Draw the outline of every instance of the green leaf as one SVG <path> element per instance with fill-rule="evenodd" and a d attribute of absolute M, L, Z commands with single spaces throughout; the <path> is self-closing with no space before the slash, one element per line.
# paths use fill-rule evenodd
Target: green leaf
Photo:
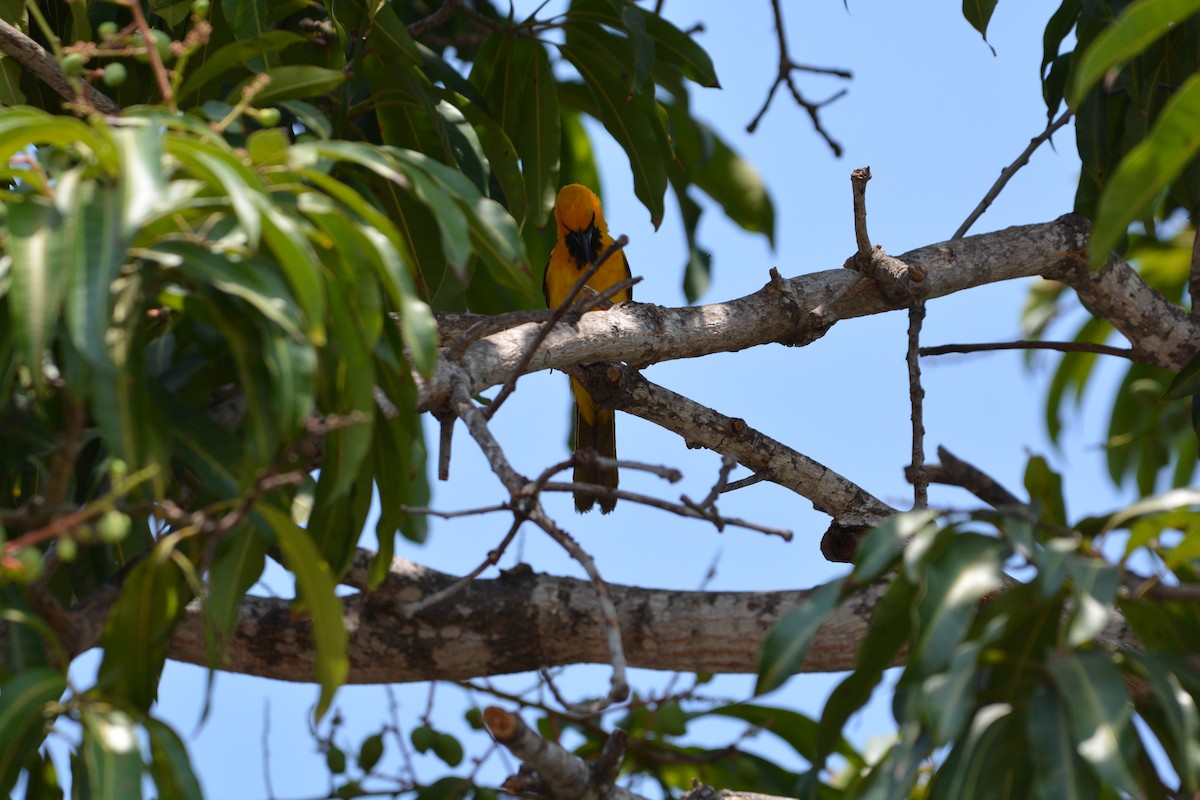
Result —
<path fill-rule="evenodd" d="M 756 728 L 773 733 L 794 749 L 798 755 L 811 763 L 818 759 L 817 740 L 818 725 L 816 721 L 806 715 L 793 710 L 743 703 L 738 703 L 721 707 L 695 715 L 699 717 L 711 715 L 743 720 Z M 836 752 L 844 757 L 851 765 L 862 768 L 866 766 L 862 758 L 845 739 L 841 737 L 836 746 Z"/>
<path fill-rule="evenodd" d="M 1089 45 L 1072 72 L 1068 103 L 1073 108 L 1078 108 L 1086 93 L 1109 71 L 1142 52 L 1153 42 L 1200 10 L 1200 0 L 1139 0 L 1125 7 L 1115 22 L 1099 34 Z"/>
<path fill-rule="evenodd" d="M 219 253 L 188 241 L 163 241 L 148 249 L 160 263 L 177 268 L 197 285 L 210 286 L 225 294 L 244 300 L 256 311 L 296 340 L 303 340 L 304 336 L 294 321 L 302 315 L 287 283 L 269 260 L 259 256 L 243 258 L 230 253 Z"/>
<path fill-rule="evenodd" d="M 1034 784 L 1035 796 L 1047 800 L 1086 800 L 1097 796 L 1096 783 L 1076 750 L 1067 710 L 1054 691 L 1043 685 L 1038 685 L 1028 706 L 1025 734 L 1028 738 L 1034 767 Z"/>
<path fill-rule="evenodd" d="M 838 604 L 845 586 L 844 580 L 838 580 L 823 585 L 815 590 L 795 608 L 786 613 L 772 628 L 764 642 L 760 655 L 755 695 L 761 695 L 781 686 L 801 665 L 817 632 Z"/>
<path fill-rule="evenodd" d="M 945 668 L 974 617 L 979 599 L 1002 586 L 1002 567 L 1007 548 L 1001 541 L 985 535 L 946 529 L 944 536 L 950 539 L 942 553 L 926 562 L 921 574 L 922 596 L 916 609 L 918 638 L 910 657 L 906 678 L 931 675 Z"/>
<path fill-rule="evenodd" d="M 184 574 L 170 552 L 159 545 L 149 556 L 138 563 L 128 573 L 101 640 L 104 653 L 97 680 L 107 695 L 127 702 L 143 713 L 156 701 L 159 678 L 165 661 L 169 638 L 190 597 Z"/>
<path fill-rule="evenodd" d="M 726 216 L 745 231 L 763 234 L 774 248 L 775 217 L 774 206 L 762 177 L 754 166 L 733 151 L 715 132 L 707 131 L 712 148 L 710 157 L 691 176 L 694 183 L 720 205 Z"/>
<path fill-rule="evenodd" d="M 851 579 L 858 585 L 865 585 L 874 581 L 895 565 L 907 541 L 920 532 L 930 528 L 937 516 L 936 512 L 928 510 L 916 510 L 893 515 L 872 530 L 863 543 L 856 557 Z"/>
<path fill-rule="evenodd" d="M 8 796 L 28 756 L 37 751 L 45 737 L 48 720 L 45 714 L 46 706 L 59 700 L 68 685 L 62 672 L 51 668 L 39 667 L 23 672 L 4 683 L 0 692 L 0 794 Z"/>
<path fill-rule="evenodd" d="M 981 35 L 986 42 L 987 36 L 987 29 L 997 4 L 997 0 L 964 0 L 962 12 L 965 18 Z"/>
<path fill-rule="evenodd" d="M 75 347 L 93 367 L 105 374 L 111 372 L 112 366 L 106 345 L 106 332 L 109 326 L 113 307 L 112 285 L 125 261 L 125 242 L 122 232 L 120 193 L 91 181 L 84 181 L 70 197 L 72 205 L 61 245 L 65 249 L 67 277 L 65 312 L 67 328 Z M 127 180 L 136 180 L 136 176 L 128 175 Z M 145 191 L 154 191 L 148 185 Z"/>
<path fill-rule="evenodd" d="M 388 63 L 396 65 L 418 66 L 423 60 L 420 49 L 411 36 L 392 3 L 384 0 L 366 0 L 370 27 L 367 34 L 367 42 L 369 47 L 376 52 Z"/>
<path fill-rule="evenodd" d="M 1104 629 L 1113 613 L 1117 590 L 1120 586 L 1121 569 L 1101 559 L 1072 558 L 1067 561 L 1067 568 L 1072 579 L 1076 605 L 1067 629 L 1067 645 L 1077 647 L 1091 640 Z"/>
<path fill-rule="evenodd" d="M 248 41 L 256 39 L 267 33 L 269 26 L 269 10 L 267 0 L 239 0 L 231 3 L 222 3 L 221 7 L 237 41 Z M 247 60 L 247 65 L 252 72 L 262 72 L 270 65 L 276 62 L 276 59 L 267 59 L 259 55 L 251 55 Z"/>
<path fill-rule="evenodd" d="M 950 798 L 980 796 L 980 789 L 991 788 L 994 792 L 996 788 L 983 780 L 993 765 L 987 762 L 1001 756 L 1001 744 L 1012 732 L 1014 708 L 1008 703 L 992 703 L 976 709 L 964 738 L 956 743 L 936 777 L 932 796 Z"/>
<path fill-rule="evenodd" d="M 920 684 L 922 714 L 927 720 L 935 745 L 939 746 L 950 743 L 958 737 L 975 707 L 976 694 L 979 682 L 979 657 L 983 646 L 981 642 L 968 640 L 957 644 L 952 651 L 945 671 L 931 675 Z"/>
<path fill-rule="evenodd" d="M 307 38 L 296 33 L 280 30 L 271 30 L 253 38 L 247 39 L 240 38 L 219 48 L 197 68 L 189 74 L 177 93 L 182 98 L 197 92 L 215 78 L 227 71 L 236 68 L 245 70 L 253 62 L 261 63 L 263 55 L 281 51 L 293 45 L 309 42 Z"/>
<path fill-rule="evenodd" d="M 237 626 L 240 604 L 246 593 L 262 574 L 265 564 L 267 541 L 253 526 L 241 526 L 222 538 L 208 575 L 208 591 L 204 598 L 206 612 L 215 625 L 218 632 L 228 637 Z"/>
<path fill-rule="evenodd" d="M 1089 243 L 1089 266 L 1093 269 L 1102 268 L 1131 223 L 1151 212 L 1154 201 L 1184 170 L 1200 151 L 1200 75 L 1193 75 L 1171 96 L 1145 139 L 1126 154 L 1117 167 L 1100 200 L 1095 223 Z"/>
<path fill-rule="evenodd" d="M 1032 503 L 1041 519 L 1049 523 L 1063 526 L 1067 525 L 1065 502 L 1063 497 L 1061 476 L 1052 470 L 1046 460 L 1040 456 L 1032 456 L 1027 463 L 1024 482 Z"/>
<path fill-rule="evenodd" d="M 1076 750 L 1101 780 L 1116 791 L 1141 794 L 1140 785 L 1131 772 L 1131 762 L 1134 755 L 1131 720 L 1133 709 L 1120 676 L 1105 653 L 1068 653 L 1061 654 L 1048 665 L 1060 695 L 1064 698 L 1069 709 Z"/>
<path fill-rule="evenodd" d="M 624 13 L 637 13 L 642 17 L 646 32 L 653 42 L 655 55 L 658 60 L 668 62 L 679 68 L 686 77 L 702 86 L 712 88 L 721 88 L 711 59 L 706 51 L 688 35 L 661 16 L 631 5 L 625 7 Z"/>
<path fill-rule="evenodd" d="M 322 688 L 315 712 L 316 720 L 321 719 L 328 710 L 336 691 L 345 681 L 349 668 L 347 635 L 343 622 L 342 606 L 334 591 L 335 581 L 329 566 L 319 554 L 313 541 L 287 514 L 275 508 L 261 507 L 259 511 L 275 533 L 284 556 L 285 566 L 295 575 L 298 597 L 311 617 L 312 638 L 316 651 L 316 678 Z"/>
<path fill-rule="evenodd" d="M 76 780 L 80 782 L 79 797 L 116 798 L 139 800 L 142 796 L 143 763 L 141 759 L 136 727 L 131 717 L 123 711 L 87 707 L 82 710 L 83 733 L 79 753 L 82 775 L 76 774 Z"/>
<path fill-rule="evenodd" d="M 1200 786 L 1200 718 L 1195 697 L 1184 688 L 1178 676 L 1192 671 L 1190 665 L 1182 659 L 1150 653 L 1130 653 L 1129 656 L 1145 676 L 1166 726 L 1167 739 L 1159 732 L 1164 749 L 1181 780 L 1181 790 L 1194 794 Z"/>
<path fill-rule="evenodd" d="M 59 315 L 69 273 L 66 229 L 69 222 L 54 206 L 40 196 L 24 195 L 19 202 L 9 207 L 8 216 L 11 287 L 9 306 L 14 342 L 37 386 L 43 383 L 43 355 L 50 345 L 52 333 Z M 60 186 L 60 193 L 68 191 Z"/>
<path fill-rule="evenodd" d="M 190 761 L 186 747 L 174 730 L 159 720 L 147 717 L 142 721 L 149 740 L 151 758 L 149 764 L 150 774 L 158 790 L 160 800 L 203 800 L 203 793 Z"/>
<path fill-rule="evenodd" d="M 1200 393 L 1200 351 L 1198 351 L 1180 371 L 1173 380 L 1163 398 L 1165 400 L 1177 400 Z"/>
<path fill-rule="evenodd" d="M 514 52 L 519 55 L 522 50 L 529 49 L 528 62 L 531 68 L 528 74 L 524 75 L 521 89 L 525 95 L 525 113 L 523 123 L 516 132 L 509 132 L 521 160 L 532 225 L 540 227 L 544 225 L 553 206 L 559 182 L 559 154 L 560 150 L 559 113 L 555 80 L 545 50 L 541 44 L 532 39 L 518 39 L 514 46 Z"/>
<path fill-rule="evenodd" d="M 287 65 L 273 68 L 264 73 L 270 78 L 270 83 L 254 95 L 253 105 L 260 107 L 277 103 L 321 96 L 331 92 L 345 81 L 347 76 L 343 70 L 326 68 L 310 65 Z M 245 79 L 227 95 L 227 102 L 236 103 L 241 99 L 243 91 L 257 76 Z"/>
<path fill-rule="evenodd" d="M 703 209 L 678 182 L 672 181 L 672 187 L 679 205 L 688 249 L 688 256 L 684 268 L 683 288 L 688 303 L 693 303 L 707 291 L 710 283 L 711 273 L 712 253 L 700 247 L 697 234 L 700 219 Z"/>
<path fill-rule="evenodd" d="M 559 46 L 562 53 L 578 71 L 595 98 L 601 122 L 626 153 L 630 161 L 635 193 L 649 211 L 655 229 L 661 224 L 664 211 L 663 199 L 668 181 L 663 151 L 664 147 L 660 122 L 652 100 L 642 95 L 629 93 L 620 77 L 624 67 L 621 63 L 622 54 L 613 52 L 605 39 L 591 25 L 567 24 L 567 44 Z"/>

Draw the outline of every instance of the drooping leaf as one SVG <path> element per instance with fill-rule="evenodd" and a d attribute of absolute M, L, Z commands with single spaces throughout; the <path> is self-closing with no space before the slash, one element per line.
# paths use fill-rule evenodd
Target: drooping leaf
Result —
<path fill-rule="evenodd" d="M 150 750 L 149 771 L 158 791 L 161 800 L 203 800 L 203 793 L 192 766 L 186 747 L 176 732 L 161 721 L 146 716 L 142 721 L 149 740 Z"/>
<path fill-rule="evenodd" d="M 986 42 L 987 36 L 987 29 L 997 4 L 997 0 L 964 0 L 962 11 L 964 17 L 981 35 Z"/>
<path fill-rule="evenodd" d="M 1088 763 L 1099 779 L 1116 791 L 1138 793 L 1139 785 L 1132 771 L 1132 759 L 1135 753 L 1132 732 L 1132 706 L 1120 676 L 1106 654 L 1096 652 L 1078 653 L 1061 653 L 1048 665 L 1058 690 L 1069 710 L 1076 751 Z"/>
<path fill-rule="evenodd" d="M 48 719 L 44 714 L 46 705 L 58 700 L 66 689 L 66 677 L 58 670 L 41 666 L 14 676 L 0 687 L 0 793 L 7 795 L 15 783 L 27 757 L 38 749 L 46 734 Z"/>
<path fill-rule="evenodd" d="M 69 273 L 66 228 L 67 220 L 50 202 L 33 195 L 26 195 L 8 210 L 9 252 L 12 257 L 11 276 L 12 283 L 10 309 L 16 347 L 28 367 L 36 385 L 43 383 L 42 358 L 50 344 L 53 328 L 59 315 Z"/>
<path fill-rule="evenodd" d="M 79 755 L 82 770 L 76 772 L 75 779 L 80 784 L 79 797 L 127 798 L 131 800 L 139 800 L 142 796 L 142 778 L 144 766 L 141 758 L 136 725 L 128 714 L 120 710 L 94 707 L 87 707 L 82 712 L 83 732 Z"/>
<path fill-rule="evenodd" d="M 307 42 L 307 38 L 292 32 L 280 30 L 270 30 L 255 38 L 245 39 L 240 38 L 221 47 L 205 59 L 203 63 L 188 75 L 178 92 L 179 97 L 186 98 L 198 91 L 225 72 L 236 68 L 248 69 L 251 63 L 261 62 L 264 55 L 281 51 L 291 46 Z"/>
<path fill-rule="evenodd" d="M 798 606 L 787 613 L 773 626 L 763 645 L 759 660 L 758 677 L 754 694 L 760 695 L 779 687 L 793 674 L 802 663 L 818 630 L 835 608 L 842 596 L 845 581 L 837 580 L 823 585 L 816 590 Z"/>
<path fill-rule="evenodd" d="M 1036 687 L 1028 708 L 1025 734 L 1028 738 L 1034 767 L 1034 786 L 1037 797 L 1046 799 L 1083 800 L 1096 797 L 1096 782 L 1077 752 L 1067 710 L 1055 692 L 1043 685 Z"/>
<path fill-rule="evenodd" d="M 316 678 L 322 690 L 315 710 L 316 720 L 322 718 L 329 708 L 335 692 L 344 682 L 349 670 L 347 634 L 343 622 L 342 606 L 334 591 L 335 580 L 329 566 L 321 556 L 309 535 L 297 526 L 290 516 L 278 509 L 264 507 L 258 510 L 270 526 L 284 555 L 285 565 L 295 576 L 298 595 L 311 619 L 312 637 L 316 652 Z"/>
<path fill-rule="evenodd" d="M 104 655 L 99 671 L 97 682 L 107 695 L 125 702 L 145 713 L 156 700 L 159 677 L 165 661 L 169 636 L 190 598 L 185 578 L 177 562 L 159 547 L 152 554 L 133 567 L 123 583 L 122 590 L 101 640 Z"/>

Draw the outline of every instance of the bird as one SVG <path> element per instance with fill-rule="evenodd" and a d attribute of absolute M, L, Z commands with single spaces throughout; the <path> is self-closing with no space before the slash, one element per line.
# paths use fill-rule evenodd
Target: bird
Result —
<path fill-rule="evenodd" d="M 568 184 L 559 191 L 555 204 L 557 238 L 548 260 L 543 282 L 543 291 L 548 307 L 553 309 L 564 303 L 580 276 L 613 244 L 598 197 L 592 190 L 580 184 Z M 575 402 L 575 451 L 593 448 L 600 456 L 616 459 L 615 411 L 601 408 L 578 381 L 572 378 L 569 382 Z M 623 250 L 610 256 L 584 285 L 595 291 L 600 292 L 632 276 Z M 615 489 L 618 485 L 618 470 L 614 467 L 583 466 L 576 464 L 573 476 L 574 482 L 596 484 Z M 582 514 L 590 511 L 597 502 L 597 497 L 577 490 L 574 494 L 575 509 Z M 616 506 L 616 497 L 599 498 L 600 513 L 609 514 Z M 625 288 L 613 294 L 611 301 L 617 303 L 632 300 L 632 288 Z"/>

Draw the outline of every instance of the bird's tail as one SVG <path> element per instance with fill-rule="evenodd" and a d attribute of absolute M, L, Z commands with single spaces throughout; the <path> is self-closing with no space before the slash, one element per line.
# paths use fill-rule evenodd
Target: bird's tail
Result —
<path fill-rule="evenodd" d="M 599 456 L 616 459 L 615 414 L 612 410 L 601 409 L 579 383 L 571 380 L 572 390 L 576 400 L 576 434 L 575 447 L 576 451 L 593 448 Z M 575 465 L 573 478 L 575 482 L 595 484 L 615 489 L 618 485 L 618 470 L 614 467 L 606 467 Z M 574 496 L 576 510 L 581 513 L 590 511 L 598 500 L 602 515 L 615 509 L 616 497 L 597 497 L 577 491 Z"/>

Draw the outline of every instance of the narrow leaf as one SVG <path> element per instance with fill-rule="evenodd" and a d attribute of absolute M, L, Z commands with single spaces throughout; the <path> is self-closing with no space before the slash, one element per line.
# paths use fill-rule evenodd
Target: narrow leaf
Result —
<path fill-rule="evenodd" d="M 1125 156 L 1117 167 L 1100 200 L 1095 223 L 1089 243 L 1089 267 L 1097 270 L 1105 264 L 1131 222 L 1150 213 L 1156 197 L 1175 180 L 1200 152 L 1200 75 L 1191 75 L 1171 97 L 1159 115 L 1148 136 Z"/>
<path fill-rule="evenodd" d="M 80 796 L 98 798 L 121 798 L 125 800 L 139 800 L 142 796 L 142 780 L 143 764 L 140 753 L 136 727 L 131 717 L 122 711 L 85 708 L 82 713 L 83 732 L 79 755 L 83 769 Z"/>
<path fill-rule="evenodd" d="M 787 613 L 773 626 L 764 643 L 760 655 L 755 695 L 761 695 L 782 685 L 802 664 L 815 635 L 821 626 L 836 607 L 841 597 L 845 582 L 839 579 L 818 588 L 798 606 Z"/>
<path fill-rule="evenodd" d="M 2 685 L 0 692 L 0 794 L 7 796 L 15 783 L 27 757 L 38 749 L 45 736 L 48 720 L 44 713 L 47 704 L 57 701 L 66 689 L 67 683 L 63 673 L 54 669 L 42 667 L 29 670 L 17 675 Z"/>
<path fill-rule="evenodd" d="M 298 597 L 311 617 L 312 638 L 316 651 L 316 678 L 322 688 L 314 716 L 319 720 L 328 711 L 337 688 L 345 681 L 349 668 L 347 635 L 343 622 L 342 606 L 335 593 L 335 581 L 329 566 L 319 554 L 312 540 L 285 512 L 262 506 L 259 510 L 277 537 L 287 568 L 295 575 Z"/>
<path fill-rule="evenodd" d="M 1063 653 L 1048 665 L 1060 693 L 1069 708 L 1076 751 L 1091 767 L 1098 777 L 1116 791 L 1140 794 L 1139 784 L 1131 771 L 1131 762 L 1134 755 L 1131 738 L 1132 707 L 1119 674 L 1105 653 Z"/>
<path fill-rule="evenodd" d="M 160 800 L 203 800 L 203 793 L 184 744 L 176 732 L 161 721 L 147 717 L 143 722 L 150 744 L 149 770 L 158 790 Z"/>
<path fill-rule="evenodd" d="M 1200 10 L 1200 0 L 1139 0 L 1125 7 L 1115 22 L 1103 31 L 1093 40 L 1072 72 L 1068 101 L 1071 107 L 1078 108 L 1084 96 L 1105 73 L 1144 51 L 1153 42 Z"/>

